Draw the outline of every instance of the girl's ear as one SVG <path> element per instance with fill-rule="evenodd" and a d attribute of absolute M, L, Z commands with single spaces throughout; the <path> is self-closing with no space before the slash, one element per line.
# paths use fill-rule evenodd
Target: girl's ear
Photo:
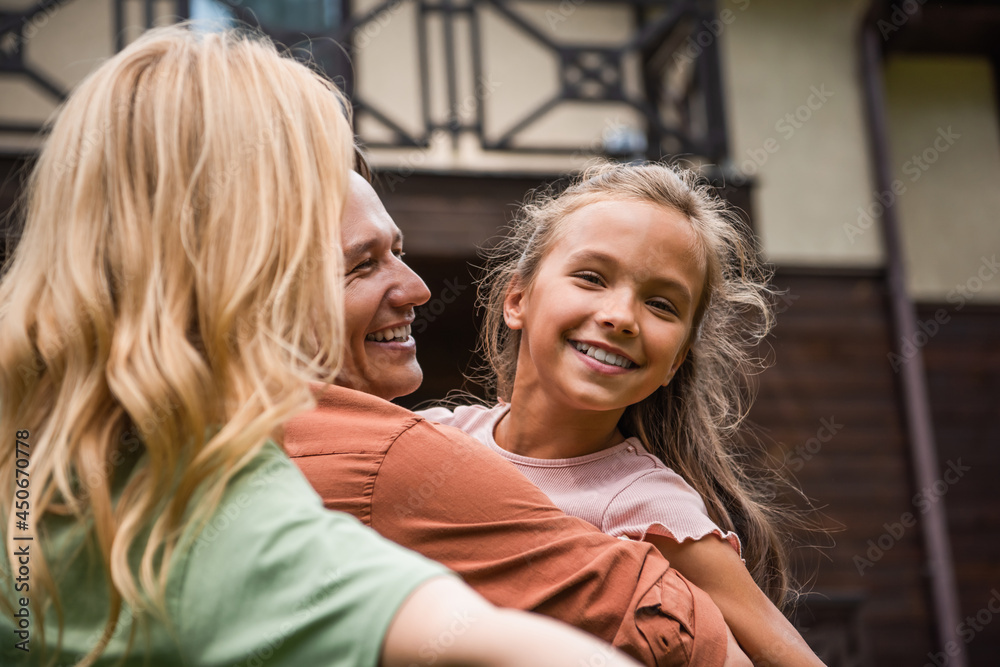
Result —
<path fill-rule="evenodd" d="M 672 380 L 675 374 L 679 368 L 684 362 L 690 349 L 690 345 L 686 345 L 681 353 L 680 353 L 669 371 L 667 376 L 661 386 L 666 387 Z"/>
<path fill-rule="evenodd" d="M 515 278 L 508 287 L 503 304 L 503 313 L 505 322 L 508 327 L 513 330 L 519 330 L 523 328 L 523 309 L 525 293 L 519 280 Z"/>

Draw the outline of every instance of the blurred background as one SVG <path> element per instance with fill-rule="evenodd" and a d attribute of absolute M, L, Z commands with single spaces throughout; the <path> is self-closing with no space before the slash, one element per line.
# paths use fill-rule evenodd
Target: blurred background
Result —
<path fill-rule="evenodd" d="M 408 407 L 460 387 L 472 361 L 478 322 L 473 281 L 478 249 L 495 241 L 526 192 L 545 183 L 560 183 L 592 157 L 678 160 L 701 171 L 746 217 L 776 271 L 778 322 L 751 418 L 763 448 L 819 510 L 815 518 L 832 532 L 796 554 L 796 573 L 809 590 L 796 614 L 804 636 L 830 665 L 996 665 L 1000 651 L 1000 319 L 1000 85 L 1000 4 L 994 1 L 848 0 L 288 0 L 61 0 L 33 2 L 0 1 L 0 201 L 8 250 L 18 239 L 16 199 L 52 114 L 77 81 L 148 27 L 189 17 L 210 29 L 249 22 L 319 66 L 351 95 L 358 135 L 368 148 L 384 202 L 406 236 L 407 259 L 433 293 L 413 324 L 426 381 L 418 393 L 399 401 Z"/>

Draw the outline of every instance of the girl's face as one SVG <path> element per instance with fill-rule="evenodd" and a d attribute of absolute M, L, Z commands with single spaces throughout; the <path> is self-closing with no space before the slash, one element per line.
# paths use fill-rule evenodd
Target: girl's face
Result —
<path fill-rule="evenodd" d="M 571 409 L 597 411 L 623 410 L 668 384 L 687 354 L 693 317 L 703 290 L 707 266 L 699 240 L 689 220 L 679 212 L 647 202 L 622 200 L 591 203 L 575 211 L 559 222 L 561 235 L 543 258 L 531 286 L 524 291 L 515 285 L 506 297 L 504 313 L 508 327 L 522 330 L 514 392 L 533 387 Z"/>

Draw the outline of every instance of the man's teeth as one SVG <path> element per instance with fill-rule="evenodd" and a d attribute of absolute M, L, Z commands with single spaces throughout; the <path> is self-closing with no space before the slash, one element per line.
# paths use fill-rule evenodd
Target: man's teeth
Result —
<path fill-rule="evenodd" d="M 637 365 L 622 356 L 609 353 L 602 349 L 580 342 L 574 343 L 576 349 L 594 358 L 603 363 L 624 368 L 632 368 Z"/>
<path fill-rule="evenodd" d="M 384 329 L 367 335 L 365 339 L 367 341 L 383 342 L 392 341 L 404 341 L 409 338 L 411 331 L 411 325 Z"/>

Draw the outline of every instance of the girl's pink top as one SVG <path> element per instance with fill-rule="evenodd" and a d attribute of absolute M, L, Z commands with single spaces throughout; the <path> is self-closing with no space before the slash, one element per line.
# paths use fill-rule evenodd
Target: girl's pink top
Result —
<path fill-rule="evenodd" d="M 625 539 L 643 540 L 647 534 L 660 535 L 677 541 L 698 540 L 711 534 L 725 540 L 740 554 L 742 548 L 735 532 L 725 532 L 710 519 L 703 499 L 685 480 L 644 448 L 638 439 L 632 438 L 605 450 L 579 457 L 560 459 L 541 459 L 522 456 L 505 451 L 494 441 L 494 427 L 509 409 L 509 405 L 498 405 L 493 408 L 473 405 L 457 407 L 454 411 L 439 407 L 417 412 L 427 420 L 458 428 L 484 443 L 513 464 L 566 513 L 586 520 L 607 534 Z"/>

